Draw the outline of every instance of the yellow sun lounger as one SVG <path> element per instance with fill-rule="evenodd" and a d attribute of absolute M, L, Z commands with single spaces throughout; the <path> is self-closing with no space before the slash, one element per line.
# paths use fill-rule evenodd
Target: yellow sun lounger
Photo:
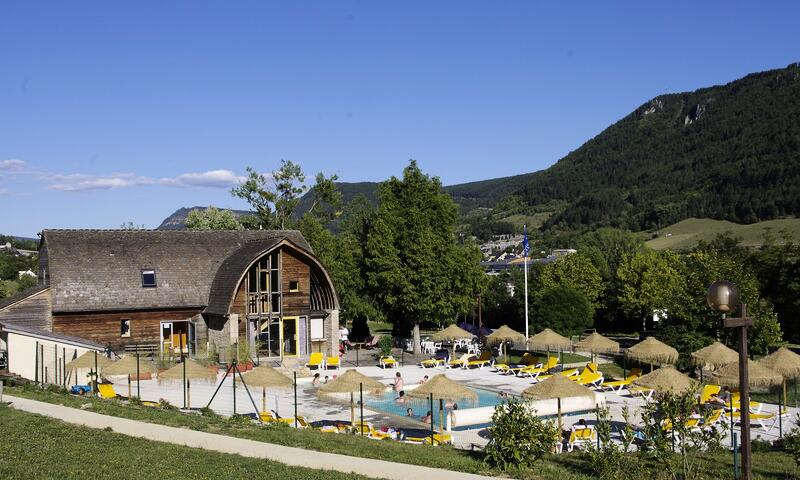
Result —
<path fill-rule="evenodd" d="M 305 365 L 310 368 L 322 369 L 324 361 L 324 355 L 319 352 L 315 352 L 310 355 L 308 364 Z"/>
<path fill-rule="evenodd" d="M 609 389 L 618 393 L 624 388 L 628 386 L 635 380 L 640 377 L 642 372 L 641 369 L 636 368 L 630 371 L 627 377 L 623 380 L 617 380 L 608 382 L 604 381 L 600 386 L 600 388 L 605 389 Z"/>
<path fill-rule="evenodd" d="M 490 350 L 486 350 L 481 353 L 479 357 L 475 360 L 468 361 L 465 366 L 465 368 L 477 367 L 480 369 L 482 369 L 484 365 L 491 362 L 492 355 Z"/>
<path fill-rule="evenodd" d="M 450 361 L 446 364 L 447 368 L 464 368 L 466 364 L 473 355 L 471 354 L 465 354 L 460 357 L 456 359 Z"/>
<path fill-rule="evenodd" d="M 391 356 L 382 356 L 379 360 L 379 366 L 384 369 L 388 367 L 393 368 L 397 367 L 397 361 Z"/>
<path fill-rule="evenodd" d="M 114 389 L 112 384 L 108 383 L 109 384 L 99 383 L 97 386 L 98 390 L 98 394 L 101 398 L 106 399 L 126 398 L 128 397 L 123 397 L 117 394 Z"/>
<path fill-rule="evenodd" d="M 334 368 L 339 369 L 340 367 L 340 357 L 337 355 L 333 356 L 331 356 L 327 357 L 325 365 L 325 369 L 328 370 Z"/>
<path fill-rule="evenodd" d="M 585 386 L 590 385 L 596 387 L 602 383 L 604 378 L 602 372 L 594 372 L 596 373 L 591 373 L 581 376 L 567 377 L 579 384 Z"/>
<path fill-rule="evenodd" d="M 420 366 L 424 368 L 434 368 L 443 364 L 444 361 L 440 359 L 432 358 L 430 359 L 424 360 L 420 362 Z"/>
<path fill-rule="evenodd" d="M 278 417 L 271 411 L 267 412 L 260 412 L 259 416 L 262 422 L 267 423 L 280 423 L 285 424 L 293 427 L 295 423 L 295 419 L 290 417 Z M 310 423 L 305 417 L 301 416 L 297 416 L 297 424 L 298 428 L 310 428 Z"/>
<path fill-rule="evenodd" d="M 595 430 L 591 428 L 580 428 L 571 431 L 569 439 L 567 444 L 568 452 L 572 452 L 576 446 L 580 447 L 582 445 L 590 444 L 598 438 Z"/>
<path fill-rule="evenodd" d="M 547 372 L 553 368 L 558 365 L 558 357 L 548 357 L 548 360 L 546 364 L 539 368 L 524 368 L 519 370 L 518 376 L 528 376 L 534 378 L 538 377 L 541 374 Z"/>

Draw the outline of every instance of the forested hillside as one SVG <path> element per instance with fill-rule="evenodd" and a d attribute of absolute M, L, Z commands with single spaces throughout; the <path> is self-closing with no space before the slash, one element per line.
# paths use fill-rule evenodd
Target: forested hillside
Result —
<path fill-rule="evenodd" d="M 574 230 L 602 226 L 613 226 L 636 231 L 659 228 L 689 217 L 708 218 L 747 223 L 800 214 L 800 64 L 791 64 L 788 68 L 753 74 L 725 85 L 701 89 L 694 92 L 664 95 L 654 98 L 546 170 L 534 174 L 529 183 L 517 192 L 527 204 L 533 206 L 566 200 L 566 207 L 545 222 L 544 229 Z"/>

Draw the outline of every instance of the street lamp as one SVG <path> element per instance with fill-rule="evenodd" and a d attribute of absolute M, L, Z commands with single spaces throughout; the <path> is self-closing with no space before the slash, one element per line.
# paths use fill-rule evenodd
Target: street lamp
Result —
<path fill-rule="evenodd" d="M 707 294 L 707 302 L 710 307 L 725 314 L 734 312 L 737 306 L 740 306 L 740 317 L 723 317 L 723 325 L 727 328 L 739 328 L 739 380 L 740 402 L 741 446 L 742 480 L 748 480 L 752 479 L 752 458 L 750 436 L 749 388 L 747 331 L 749 326 L 753 325 L 752 318 L 747 317 L 746 304 L 740 303 L 739 290 L 734 284 L 726 281 L 717 281 L 710 285 Z"/>

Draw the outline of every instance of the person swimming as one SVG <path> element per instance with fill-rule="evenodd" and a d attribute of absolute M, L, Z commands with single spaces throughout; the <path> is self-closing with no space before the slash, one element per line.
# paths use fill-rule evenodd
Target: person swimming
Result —
<path fill-rule="evenodd" d="M 396 399 L 395 397 L 395 402 L 399 404 L 404 404 L 406 403 L 405 392 L 401 390 L 399 393 L 399 395 Z"/>

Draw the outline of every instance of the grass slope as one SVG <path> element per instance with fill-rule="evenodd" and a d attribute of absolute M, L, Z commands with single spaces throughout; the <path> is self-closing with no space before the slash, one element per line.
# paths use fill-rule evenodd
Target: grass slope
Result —
<path fill-rule="evenodd" d="M 763 243 L 765 233 L 769 231 L 779 239 L 781 231 L 785 231 L 793 238 L 800 238 L 800 219 L 795 218 L 772 220 L 745 225 L 720 220 L 689 218 L 658 231 L 658 237 L 646 242 L 647 246 L 656 250 L 682 250 L 689 249 L 695 246 L 701 241 L 709 242 L 715 239 L 718 235 L 730 232 L 732 236 L 742 238 L 741 245 L 755 247 Z"/>
<path fill-rule="evenodd" d="M 224 478 L 228 479 L 277 478 L 284 480 L 304 479 L 349 480 L 368 478 L 357 475 L 287 466 L 275 462 L 145 440 L 111 432 L 73 425 L 42 416 L 19 411 L 0 404 L 0 451 L 3 458 L 0 462 L 0 478 L 9 479 L 54 478 L 150 478 L 159 479 Z"/>

